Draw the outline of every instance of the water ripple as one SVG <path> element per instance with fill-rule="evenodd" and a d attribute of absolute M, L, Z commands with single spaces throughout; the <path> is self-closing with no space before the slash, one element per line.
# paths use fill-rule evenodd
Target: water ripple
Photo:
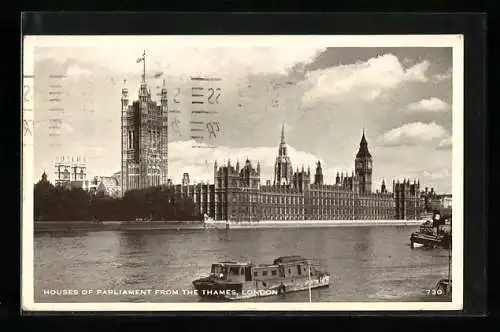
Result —
<path fill-rule="evenodd" d="M 446 277 L 448 266 L 448 253 L 444 250 L 417 250 L 407 247 L 411 228 L 385 226 L 381 227 L 356 227 L 309 229 L 269 229 L 218 231 L 181 231 L 87 232 L 54 236 L 46 233 L 37 234 L 35 238 L 35 297 L 45 301 L 128 302 L 195 302 L 200 300 L 195 296 L 128 296 L 57 298 L 46 298 L 41 295 L 43 289 L 118 289 L 122 288 L 147 289 L 192 289 L 192 279 L 209 272 L 211 262 L 224 259 L 252 261 L 256 263 L 271 263 L 277 256 L 296 255 L 319 259 L 326 263 L 331 274 L 332 287 L 312 292 L 313 301 L 411 301 L 417 297 L 424 299 L 423 293 L 426 288 L 433 287 L 440 278 Z M 279 301 L 286 302 L 309 301 L 308 292 L 298 292 L 279 297 L 258 299 L 254 301 Z"/>

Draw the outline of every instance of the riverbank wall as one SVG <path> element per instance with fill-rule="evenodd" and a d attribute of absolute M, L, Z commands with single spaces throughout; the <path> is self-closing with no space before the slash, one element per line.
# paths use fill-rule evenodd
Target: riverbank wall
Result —
<path fill-rule="evenodd" d="M 420 225 L 425 221 L 419 220 L 305 220 L 303 221 L 269 221 L 247 222 L 230 222 L 229 224 L 223 221 L 207 224 L 206 227 L 211 228 L 225 228 L 229 227 L 231 229 L 259 228 L 297 228 L 320 227 L 332 227 L 369 226 L 416 226 Z"/>
<path fill-rule="evenodd" d="M 215 229 L 247 229 L 270 228 L 310 228 L 333 227 L 350 227 L 361 226 L 365 227 L 382 226 L 416 226 L 420 225 L 425 221 L 419 220 L 306 220 L 302 221 L 269 221 L 247 222 L 233 222 L 219 221 L 205 224 L 201 222 L 173 222 L 155 221 L 142 223 L 138 222 L 123 223 L 115 221 L 95 223 L 86 221 L 70 222 L 34 222 L 34 232 L 71 231 L 125 231 L 166 230 L 192 230 Z"/>

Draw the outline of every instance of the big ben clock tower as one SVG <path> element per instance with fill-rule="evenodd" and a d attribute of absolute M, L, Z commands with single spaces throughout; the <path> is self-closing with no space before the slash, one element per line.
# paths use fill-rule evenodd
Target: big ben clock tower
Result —
<path fill-rule="evenodd" d="M 369 152 L 365 135 L 363 128 L 363 134 L 361 140 L 359 149 L 356 155 L 355 162 L 355 173 L 359 180 L 359 193 L 371 193 L 372 177 L 372 158 Z"/>

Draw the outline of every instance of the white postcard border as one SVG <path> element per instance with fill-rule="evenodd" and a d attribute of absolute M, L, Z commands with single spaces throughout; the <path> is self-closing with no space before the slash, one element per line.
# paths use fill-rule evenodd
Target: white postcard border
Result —
<path fill-rule="evenodd" d="M 463 144 L 464 52 L 463 47 L 464 39 L 463 35 L 322 35 L 302 35 L 298 36 L 284 35 L 269 35 L 232 36 L 25 36 L 23 44 L 23 84 L 25 93 L 28 85 L 33 97 L 34 47 L 75 47 L 104 46 L 109 48 L 111 39 L 139 40 L 144 44 L 161 39 L 161 43 L 182 43 L 200 45 L 235 46 L 239 45 L 272 46 L 276 47 L 293 39 L 294 43 L 299 43 L 303 46 L 344 47 L 453 47 L 453 115 L 452 188 L 453 203 L 452 264 L 452 279 L 454 284 L 451 302 L 338 302 L 316 303 L 137 303 L 38 303 L 34 302 L 34 248 L 33 173 L 34 157 L 33 136 L 22 135 L 22 226 L 21 302 L 23 310 L 28 311 L 240 311 L 244 310 L 259 311 L 400 311 L 459 310 L 463 308 L 463 196 Z M 32 99 L 23 103 L 23 129 L 25 119 L 34 123 L 34 104 Z M 31 133 L 36 129 L 31 126 Z"/>

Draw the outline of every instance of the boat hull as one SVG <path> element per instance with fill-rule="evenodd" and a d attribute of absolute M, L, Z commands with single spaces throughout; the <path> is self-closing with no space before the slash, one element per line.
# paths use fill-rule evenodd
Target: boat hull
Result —
<path fill-rule="evenodd" d="M 292 280 L 279 280 L 263 282 L 261 281 L 256 281 L 240 283 L 226 283 L 222 281 L 212 280 L 209 278 L 204 278 L 193 281 L 193 285 L 199 296 L 204 298 L 208 298 L 230 300 L 239 300 L 262 297 L 281 295 L 286 293 L 303 291 L 311 289 L 330 287 L 330 277 L 327 273 L 309 278 L 299 278 Z"/>
<path fill-rule="evenodd" d="M 225 299 L 228 295 L 242 293 L 242 289 L 243 285 L 240 283 L 228 283 L 207 277 L 208 278 L 203 278 L 193 281 L 194 288 L 199 296 L 204 298 Z"/>
<path fill-rule="evenodd" d="M 435 247 L 450 248 L 451 246 L 451 236 L 441 236 L 425 234 L 416 232 L 410 236 L 410 244 L 412 248 L 420 247 L 437 248 Z"/>

